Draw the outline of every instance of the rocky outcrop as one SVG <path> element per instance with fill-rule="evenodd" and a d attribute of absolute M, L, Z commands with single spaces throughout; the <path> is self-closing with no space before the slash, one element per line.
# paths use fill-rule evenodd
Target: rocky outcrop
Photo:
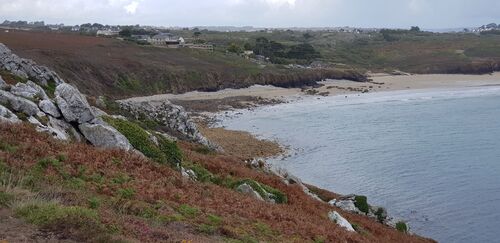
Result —
<path fill-rule="evenodd" d="M 260 194 L 256 191 L 249 185 L 246 183 L 244 183 L 242 184 L 236 188 L 237 191 L 249 196 L 258 200 L 263 201 L 265 201 L 264 200 Z"/>
<path fill-rule="evenodd" d="M 2 90 L 7 88 L 8 87 L 10 86 L 5 82 L 1 76 L 0 77 L 0 89 Z"/>
<path fill-rule="evenodd" d="M 103 124 L 95 124 L 85 123 L 78 126 L 80 130 L 87 140 L 95 146 L 106 148 L 116 148 L 126 150 L 128 151 L 133 149 L 132 145 L 129 143 L 128 139 L 115 129 L 109 125 Z"/>
<path fill-rule="evenodd" d="M 376 220 L 385 225 L 395 228 L 396 226 L 397 220 L 389 215 L 386 209 L 382 207 L 373 206 L 366 203 L 365 209 L 362 210 L 356 206 L 356 198 L 359 196 L 353 195 L 342 196 L 342 197 L 338 199 L 334 199 L 329 202 L 330 205 L 337 207 L 345 211 L 353 213 L 367 216 Z M 366 196 L 365 199 L 366 202 Z"/>
<path fill-rule="evenodd" d="M 64 82 L 55 72 L 44 66 L 37 65 L 36 63 L 31 60 L 21 58 L 11 52 L 12 51 L 0 42 L 0 68 L 4 69 L 11 72 L 15 75 L 25 79 L 31 79 L 35 80 L 42 85 L 45 86 L 49 85 L 50 82 L 55 82 L 55 84 L 60 84 Z"/>
<path fill-rule="evenodd" d="M 35 103 L 27 99 L 20 97 L 14 95 L 6 91 L 0 90 L 0 104 L 4 106 L 9 107 L 14 110 L 14 111 L 23 113 L 28 116 L 35 116 L 41 112 L 38 107 Z"/>
<path fill-rule="evenodd" d="M 12 86 L 10 92 L 15 95 L 23 97 L 29 99 L 48 99 L 48 97 L 45 92 L 44 89 L 35 83 L 31 81 L 27 81 L 26 83 L 18 83 L 14 86 Z"/>
<path fill-rule="evenodd" d="M 176 133 L 191 141 L 202 144 L 214 149 L 219 149 L 215 144 L 213 144 L 200 133 L 196 125 L 189 117 L 183 107 L 175 105 L 167 100 L 159 101 L 148 101 L 138 102 L 130 100 L 123 100 L 118 102 L 121 108 L 135 116 L 138 119 L 144 118 L 152 120 L 164 126 L 174 133 Z"/>
<path fill-rule="evenodd" d="M 38 105 L 41 110 L 47 114 L 55 118 L 59 118 L 62 116 L 58 108 L 51 100 L 46 99 L 41 101 L 40 101 Z"/>
<path fill-rule="evenodd" d="M 349 222 L 337 212 L 335 211 L 331 211 L 328 215 L 329 219 L 334 222 L 341 227 L 345 229 L 350 232 L 356 232 L 355 230 Z"/>
<path fill-rule="evenodd" d="M 18 123 L 22 121 L 15 115 L 15 114 L 5 107 L 1 105 L 0 106 L 0 122 Z"/>
<path fill-rule="evenodd" d="M 63 83 L 57 86 L 55 93 L 56 97 L 56 101 L 59 108 L 66 121 L 71 122 L 77 122 L 78 124 L 82 124 L 94 120 L 95 116 L 92 109 L 88 103 L 85 97 L 74 87 L 68 84 Z"/>

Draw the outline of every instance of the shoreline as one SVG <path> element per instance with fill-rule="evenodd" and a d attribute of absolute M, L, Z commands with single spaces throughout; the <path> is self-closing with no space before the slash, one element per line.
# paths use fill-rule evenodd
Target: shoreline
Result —
<path fill-rule="evenodd" d="M 365 82 L 358 82 L 346 80 L 328 80 L 318 82 L 321 87 L 297 88 L 283 88 L 272 86 L 255 85 L 248 88 L 238 89 L 226 89 L 214 92 L 203 92 L 195 91 L 182 94 L 164 94 L 149 96 L 129 98 L 124 100 L 141 101 L 160 101 L 164 100 L 179 101 L 186 103 L 198 101 L 212 102 L 227 99 L 222 106 L 228 106 L 232 103 L 242 102 L 239 108 L 245 108 L 245 102 L 249 106 L 257 106 L 262 103 L 272 104 L 277 103 L 300 99 L 304 97 L 317 95 L 324 96 L 349 95 L 355 94 L 388 91 L 446 88 L 462 88 L 500 85 L 500 72 L 496 72 L 491 74 L 483 75 L 440 74 L 394 75 L 381 73 L 371 74 L 370 77 L 371 81 Z M 257 100 L 247 98 L 249 97 L 258 98 Z M 258 102 L 263 100 L 268 102 Z M 246 96 L 247 99 L 241 99 Z"/>

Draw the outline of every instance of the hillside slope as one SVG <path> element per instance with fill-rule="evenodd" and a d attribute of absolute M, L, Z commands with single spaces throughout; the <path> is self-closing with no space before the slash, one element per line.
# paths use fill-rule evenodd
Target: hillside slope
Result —
<path fill-rule="evenodd" d="M 8 33 L 0 32 L 0 40 L 21 56 L 32 59 L 41 64 L 52 68 L 68 82 L 76 85 L 83 93 L 95 95 L 107 95 L 115 98 L 164 93 L 181 93 L 194 90 L 211 91 L 227 88 L 239 88 L 246 87 L 256 84 L 270 84 L 283 87 L 296 87 L 307 84 L 311 85 L 318 81 L 328 78 L 338 79 L 365 80 L 363 75 L 353 70 L 331 69 L 289 69 L 273 65 L 262 67 L 257 64 L 233 54 L 184 49 L 167 49 L 148 46 L 141 46 L 128 42 L 113 39 L 92 37 L 78 35 L 36 32 L 12 31 Z"/>

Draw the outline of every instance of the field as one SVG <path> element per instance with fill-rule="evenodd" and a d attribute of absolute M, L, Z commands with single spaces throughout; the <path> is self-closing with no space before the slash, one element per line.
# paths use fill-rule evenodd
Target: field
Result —
<path fill-rule="evenodd" d="M 329 63 L 333 63 L 340 67 L 347 66 L 367 71 L 378 72 L 391 72 L 396 69 L 413 73 L 460 73 L 469 74 L 486 73 L 500 70 L 500 35 L 482 35 L 458 33 L 446 33 L 442 34 L 426 32 L 394 31 L 385 36 L 379 33 L 353 33 L 318 31 L 312 32 L 286 31 L 275 31 L 271 33 L 263 32 L 244 32 L 226 33 L 206 31 L 202 31 L 198 38 L 206 40 L 211 43 L 215 43 L 219 46 L 226 46 L 233 42 L 241 46 L 246 43 L 253 44 L 257 38 L 262 37 L 287 45 L 294 45 L 302 43 L 309 43 L 322 54 L 319 60 Z M 193 35 L 192 31 L 179 31 L 178 35 L 189 36 Z"/>
<path fill-rule="evenodd" d="M 270 84 L 286 87 L 312 84 L 316 81 L 326 78 L 337 78 L 360 79 L 364 78 L 361 74 L 350 70 L 290 70 L 278 65 L 268 65 L 264 67 L 234 54 L 185 49 L 169 49 L 138 45 L 130 42 L 113 39 L 84 36 L 79 35 L 38 32 L 12 31 L 8 33 L 0 32 L 0 42 L 5 44 L 21 57 L 30 58 L 41 64 L 49 66 L 57 72 L 68 82 L 75 84 L 84 92 L 91 95 L 107 95 L 115 98 L 163 93 L 181 93 L 194 90 L 211 91 L 227 88 L 238 88 L 247 87 L 253 84 Z"/>

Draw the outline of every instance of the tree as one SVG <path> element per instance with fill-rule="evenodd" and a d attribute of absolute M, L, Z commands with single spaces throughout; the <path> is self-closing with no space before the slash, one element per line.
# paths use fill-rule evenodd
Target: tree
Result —
<path fill-rule="evenodd" d="M 410 31 L 415 32 L 420 32 L 421 31 L 419 27 L 417 26 L 412 26 L 410 30 Z"/>
<path fill-rule="evenodd" d="M 194 37 L 197 38 L 202 35 L 202 33 L 198 31 L 195 31 L 193 34 Z"/>
<path fill-rule="evenodd" d="M 247 43 L 244 44 L 244 49 L 248 51 L 252 50 L 253 48 L 251 44 L 247 42 Z"/>
<path fill-rule="evenodd" d="M 234 53 L 241 54 L 239 53 L 243 53 L 243 51 L 244 51 L 242 47 L 234 43 L 231 43 L 227 49 L 227 51 Z"/>
<path fill-rule="evenodd" d="M 313 37 L 313 35 L 311 35 L 311 34 L 307 32 L 308 33 L 303 34 L 304 39 L 308 40 L 309 39 Z"/>
<path fill-rule="evenodd" d="M 132 30 L 128 28 L 121 30 L 119 33 L 120 36 L 125 37 L 131 37 L 132 35 Z"/>

